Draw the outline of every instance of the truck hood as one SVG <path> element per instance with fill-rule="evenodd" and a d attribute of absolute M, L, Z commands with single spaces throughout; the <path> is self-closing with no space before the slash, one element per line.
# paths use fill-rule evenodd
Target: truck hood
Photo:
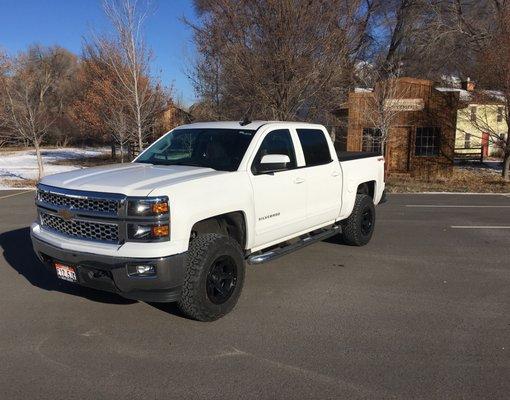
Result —
<path fill-rule="evenodd" d="M 131 196 L 148 196 L 154 189 L 172 185 L 177 183 L 225 173 L 225 171 L 218 171 L 208 168 L 185 166 L 166 166 L 137 163 L 118 164 L 75 170 L 48 176 L 41 180 L 42 184 L 61 188 L 112 193 L 119 193 Z"/>

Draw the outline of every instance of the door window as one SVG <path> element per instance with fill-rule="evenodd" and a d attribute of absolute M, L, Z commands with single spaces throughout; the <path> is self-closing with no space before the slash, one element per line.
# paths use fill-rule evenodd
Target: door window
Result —
<path fill-rule="evenodd" d="M 288 170 L 296 168 L 296 158 L 291 135 L 288 129 L 281 129 L 279 130 L 275 130 L 266 135 L 258 151 L 252 164 L 252 168 L 251 169 L 254 174 L 261 170 L 260 165 L 262 158 L 266 155 L 274 154 L 283 155 L 287 155 L 291 161 L 286 166 L 284 170 Z"/>
<path fill-rule="evenodd" d="M 297 129 L 298 136 L 302 147 L 307 167 L 321 165 L 330 163 L 332 161 L 329 147 L 323 131 L 318 129 Z"/>

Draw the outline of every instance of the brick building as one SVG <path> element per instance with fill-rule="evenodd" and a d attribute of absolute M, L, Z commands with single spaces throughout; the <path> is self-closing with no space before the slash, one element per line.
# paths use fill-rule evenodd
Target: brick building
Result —
<path fill-rule="evenodd" d="M 435 89 L 432 81 L 410 78 L 397 78 L 385 83 L 387 89 L 389 82 L 392 86 L 391 95 L 384 99 L 384 109 L 393 112 L 388 138 L 384 146 L 385 152 L 387 173 L 426 178 L 450 173 L 452 169 L 455 144 L 456 120 L 458 104 L 458 94 L 441 92 Z M 347 105 L 347 114 L 346 150 L 351 151 L 382 151 L 381 131 L 370 116 L 381 99 L 377 91 L 383 87 L 383 83 L 371 90 L 360 90 L 350 93 Z"/>

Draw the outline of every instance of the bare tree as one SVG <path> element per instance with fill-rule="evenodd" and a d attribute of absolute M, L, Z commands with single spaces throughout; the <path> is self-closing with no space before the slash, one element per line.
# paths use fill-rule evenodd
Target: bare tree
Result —
<path fill-rule="evenodd" d="M 390 129 L 394 125 L 399 114 L 402 110 L 399 103 L 406 95 L 398 90 L 398 74 L 390 78 L 384 79 L 380 72 L 374 70 L 374 75 L 371 76 L 372 82 L 367 82 L 368 86 L 373 88 L 371 95 L 363 97 L 364 101 L 363 108 L 365 116 L 372 126 L 373 130 L 365 133 L 363 140 L 376 145 L 375 147 L 380 148 L 381 154 L 384 156 L 387 142 L 390 138 Z"/>
<path fill-rule="evenodd" d="M 506 0 L 482 0 L 478 1 L 444 0 L 436 1 L 428 0 L 429 6 L 433 13 L 429 26 L 436 33 L 429 36 L 425 49 L 437 48 L 438 44 L 451 44 L 438 53 L 444 59 L 450 62 L 455 60 L 464 64 L 457 69 L 465 76 L 477 76 L 481 88 L 498 90 L 504 110 L 502 117 L 506 122 L 507 126 L 510 126 L 508 107 L 510 103 L 510 2 Z M 510 135 L 500 139 L 501 132 L 494 132 L 494 126 L 481 114 L 473 122 L 490 135 L 491 140 L 498 142 L 503 152 L 503 166 L 502 175 L 505 180 L 510 180 Z"/>
<path fill-rule="evenodd" d="M 368 35 L 368 25 L 374 1 L 320 0 L 269 0 L 243 1 L 212 0 L 204 1 L 196 0 L 195 4 L 200 16 L 200 24 L 188 23 L 193 27 L 199 56 L 195 77 L 195 87 L 201 99 L 201 104 L 211 109 L 220 118 L 241 118 L 247 113 L 254 117 L 270 119 L 300 119 L 325 120 L 347 92 L 350 85 L 354 63 L 363 54 Z"/>
<path fill-rule="evenodd" d="M 3 123 L 11 134 L 31 144 L 35 148 L 38 166 L 38 176 L 39 180 L 44 174 L 44 166 L 41 153 L 41 144 L 50 127 L 54 124 L 59 101 L 58 93 L 56 86 L 62 71 L 57 67 L 59 60 L 58 48 L 43 48 L 39 46 L 30 47 L 27 52 L 11 58 L 3 57 L 3 61 L 5 73 L 0 75 L 0 89 L 2 93 L 0 97 L 3 111 L 2 115 Z"/>
<path fill-rule="evenodd" d="M 118 81 L 122 84 L 126 101 L 134 122 L 137 143 L 141 151 L 145 144 L 145 140 L 153 128 L 156 114 L 162 113 L 163 105 L 156 96 L 161 92 L 154 89 L 150 76 L 151 51 L 147 48 L 143 35 L 143 26 L 149 14 L 149 5 L 147 1 L 141 0 L 104 0 L 103 7 L 106 14 L 112 24 L 115 31 L 115 37 L 112 42 L 103 38 L 96 38 L 96 46 L 104 50 L 100 52 L 105 56 L 104 60 L 116 74 Z M 118 51 L 111 51 L 107 48 L 112 45 L 117 47 Z"/>
<path fill-rule="evenodd" d="M 506 181 L 510 181 L 510 133 L 508 130 L 510 127 L 510 113 L 509 109 L 510 105 L 510 2 L 498 1 L 499 19 L 498 30 L 480 58 L 479 67 L 479 75 L 483 82 L 486 86 L 499 89 L 500 95 L 500 100 L 504 106 L 501 109 L 501 119 L 505 121 L 507 130 L 506 136 L 496 138 L 497 132 L 492 132 L 491 136 L 495 138 L 503 153 L 503 161 L 502 176 Z"/>
<path fill-rule="evenodd" d="M 74 101 L 72 113 L 76 122 L 86 130 L 92 129 L 102 135 L 109 136 L 113 139 L 114 145 L 118 144 L 120 148 L 121 162 L 124 162 L 124 150 L 129 141 L 133 138 L 134 126 L 134 121 L 130 114 L 129 101 L 126 97 L 125 87 L 118 77 L 118 73 L 121 69 L 121 55 L 114 44 L 102 39 L 101 46 L 90 44 L 84 45 L 82 65 L 79 78 L 82 89 L 80 94 Z M 104 59 L 115 60 L 116 69 L 112 68 L 110 63 L 106 63 Z M 123 67 L 127 74 L 127 68 Z"/>

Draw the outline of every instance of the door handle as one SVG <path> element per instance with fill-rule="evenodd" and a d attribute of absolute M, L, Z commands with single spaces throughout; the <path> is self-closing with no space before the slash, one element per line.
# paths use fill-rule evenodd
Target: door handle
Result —
<path fill-rule="evenodd" d="M 294 179 L 294 183 L 297 184 L 299 184 L 305 182 L 305 179 L 303 178 L 298 177 Z"/>
<path fill-rule="evenodd" d="M 334 177 L 338 177 L 340 174 L 340 172 L 338 171 L 333 171 L 331 175 Z"/>

